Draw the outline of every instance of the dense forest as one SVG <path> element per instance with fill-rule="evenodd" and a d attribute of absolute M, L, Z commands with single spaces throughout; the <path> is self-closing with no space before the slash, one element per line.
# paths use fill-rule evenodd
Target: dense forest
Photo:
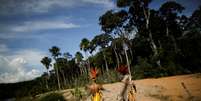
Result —
<path fill-rule="evenodd" d="M 100 75 L 97 82 L 104 83 L 119 82 L 119 75 L 116 71 L 116 68 L 123 65 L 130 67 L 130 71 L 132 75 L 133 79 L 139 79 L 151 77 L 158 77 L 194 73 L 201 72 L 201 6 L 190 15 L 185 15 L 182 11 L 186 8 L 174 1 L 169 1 L 161 5 L 159 9 L 153 9 L 149 7 L 151 0 L 117 0 L 116 4 L 118 9 L 108 11 L 99 17 L 99 24 L 102 30 L 102 32 L 90 40 L 85 38 L 80 41 L 80 50 L 73 57 L 69 52 L 63 53 L 60 52 L 60 48 L 57 46 L 50 47 L 49 51 L 52 56 L 47 56 L 41 59 L 41 62 L 47 70 L 42 76 L 31 81 L 27 81 L 19 83 L 9 84 L 0 84 L 0 99 L 27 96 L 32 96 L 49 91 L 58 90 L 76 87 L 84 86 L 90 81 L 88 76 L 90 67 L 97 67 L 100 71 Z"/>

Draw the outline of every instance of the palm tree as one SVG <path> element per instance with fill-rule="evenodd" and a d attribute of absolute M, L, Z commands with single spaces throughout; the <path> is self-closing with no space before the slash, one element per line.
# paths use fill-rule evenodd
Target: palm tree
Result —
<path fill-rule="evenodd" d="M 47 70 L 47 77 L 49 73 L 49 70 L 48 72 L 50 65 L 51 67 L 51 58 L 45 57 L 43 58 L 42 58 L 41 62 L 45 67 Z M 48 90 L 49 86 L 48 88 L 47 78 L 46 80 L 46 87 Z"/>
<path fill-rule="evenodd" d="M 54 57 L 55 62 L 57 62 L 57 59 L 60 54 L 61 56 L 60 50 L 57 46 L 53 46 L 53 47 L 49 49 L 50 53 L 52 53 L 53 59 Z M 59 69 L 57 65 L 57 63 L 55 63 L 54 68 L 56 71 L 57 79 L 59 91 L 61 89 L 60 84 L 60 82 L 58 70 Z"/>
<path fill-rule="evenodd" d="M 83 38 L 81 41 L 80 46 L 80 50 L 83 50 L 85 53 L 85 57 L 87 60 L 87 51 L 88 51 L 90 46 L 90 42 L 87 38 Z M 90 65 L 89 58 L 87 63 L 88 65 L 88 73 L 90 70 Z"/>
<path fill-rule="evenodd" d="M 45 67 L 47 69 L 47 73 L 49 73 L 49 70 L 48 72 L 50 65 L 51 67 L 51 60 L 52 62 L 51 58 L 47 57 L 43 57 L 45 58 L 42 58 L 41 62 Z"/>
<path fill-rule="evenodd" d="M 63 82 L 64 86 L 65 86 L 67 82 L 66 79 L 66 75 L 64 73 L 66 69 L 68 66 L 68 62 L 67 58 L 59 57 L 58 59 L 57 57 L 56 65 L 59 70 L 59 73 L 61 73 L 63 78 Z"/>
<path fill-rule="evenodd" d="M 88 51 L 89 46 L 90 42 L 87 38 L 83 38 L 81 41 L 80 46 L 80 50 L 83 50 L 84 52 Z"/>
<path fill-rule="evenodd" d="M 75 57 L 75 61 L 78 65 L 79 64 L 81 74 L 82 73 L 84 73 L 84 71 L 82 67 L 81 65 L 80 67 L 80 62 L 82 61 L 83 57 L 82 53 L 78 52 L 76 52 Z"/>
<path fill-rule="evenodd" d="M 77 64 L 78 63 L 80 63 L 82 61 L 83 57 L 82 53 L 80 52 L 76 52 L 75 56 Z"/>
<path fill-rule="evenodd" d="M 54 46 L 48 50 L 50 51 L 48 52 L 52 53 L 53 58 L 56 60 L 57 57 L 61 55 L 60 50 L 61 49 L 56 46 Z"/>

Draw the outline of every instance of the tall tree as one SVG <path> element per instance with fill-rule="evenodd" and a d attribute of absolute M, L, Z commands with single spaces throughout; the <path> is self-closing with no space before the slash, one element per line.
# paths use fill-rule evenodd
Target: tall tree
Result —
<path fill-rule="evenodd" d="M 179 20 L 181 20 L 177 18 L 179 18 L 178 14 L 182 12 L 184 9 L 184 7 L 183 6 L 179 4 L 174 1 L 170 1 L 165 3 L 160 7 L 159 12 L 163 19 L 165 23 L 166 27 L 166 36 L 170 38 L 173 44 L 174 50 L 176 54 L 178 51 L 177 42 L 177 38 L 181 37 L 182 35 L 182 29 L 180 29 L 180 27 L 178 23 Z"/>
<path fill-rule="evenodd" d="M 121 10 L 117 12 L 114 12 L 110 10 L 111 11 L 108 11 L 99 18 L 99 24 L 100 24 L 103 31 L 108 34 L 108 33 L 110 34 L 114 33 L 112 34 L 118 35 L 121 39 L 122 37 L 123 44 L 122 42 L 122 46 L 127 46 L 127 45 L 124 39 L 128 37 L 125 36 L 128 36 L 125 29 L 125 22 L 127 22 L 128 18 L 128 14 L 125 10 Z M 127 63 L 129 70 L 129 75 L 130 73 L 130 65 L 127 53 L 126 47 L 124 47 L 125 56 L 126 56 Z"/>
<path fill-rule="evenodd" d="M 108 34 L 102 34 L 95 36 L 94 39 L 93 38 L 91 42 L 96 45 L 93 46 L 100 46 L 101 47 L 100 50 L 103 54 L 104 59 L 105 63 L 106 71 L 109 71 L 108 65 L 105 54 L 105 48 L 107 48 L 109 44 L 110 41 L 111 43 L 112 37 Z"/>
<path fill-rule="evenodd" d="M 179 40 L 180 47 L 181 51 L 181 58 L 179 59 L 183 62 L 179 63 L 184 67 L 187 67 L 187 70 L 192 73 L 194 73 L 198 71 L 201 71 L 200 67 L 201 63 L 201 52 L 200 54 L 201 48 L 201 6 L 199 6 L 199 8 L 195 10 L 192 14 L 189 19 L 189 22 L 187 22 L 187 26 L 184 27 L 186 27 L 183 33 L 183 35 Z"/>
<path fill-rule="evenodd" d="M 75 57 L 75 61 L 78 65 L 79 64 L 80 71 L 83 75 L 84 71 L 84 69 L 82 65 L 81 66 L 82 62 L 81 64 L 83 57 L 83 56 L 81 52 L 76 52 Z"/>
<path fill-rule="evenodd" d="M 194 11 L 191 17 L 190 18 L 190 22 L 187 27 L 188 27 L 189 31 L 191 29 L 198 29 L 196 30 L 201 31 L 201 4 L 198 9 Z"/>
<path fill-rule="evenodd" d="M 120 62 L 124 61 L 123 60 L 121 56 L 122 55 L 117 53 L 121 53 L 122 47 L 121 48 L 122 44 L 122 40 L 121 42 L 120 38 L 113 38 L 111 45 L 114 51 L 116 58 L 117 63 L 117 67 L 121 66 L 120 65 Z"/>
<path fill-rule="evenodd" d="M 61 90 L 60 82 L 59 75 L 59 69 L 56 62 L 57 62 L 58 55 L 59 57 L 61 55 L 60 50 L 61 49 L 56 46 L 53 46 L 53 47 L 49 49 L 50 53 L 52 53 L 52 55 L 55 61 L 54 68 L 56 70 L 57 80 L 59 90 Z"/>
<path fill-rule="evenodd" d="M 49 70 L 48 72 L 50 65 L 51 67 L 51 60 L 52 62 L 51 58 L 45 57 L 43 57 L 41 61 L 41 62 L 45 67 L 47 71 L 48 75 L 49 74 Z"/>
<path fill-rule="evenodd" d="M 58 58 L 57 59 L 55 65 L 56 65 L 59 71 L 57 72 L 60 74 L 62 74 L 63 80 L 63 82 L 64 86 L 65 86 L 67 82 L 66 79 L 66 75 L 64 73 L 66 69 L 67 67 L 68 69 L 68 62 L 67 58 L 60 57 Z"/>
<path fill-rule="evenodd" d="M 45 67 L 47 71 L 46 82 L 46 87 L 48 90 L 48 87 L 49 89 L 47 80 L 49 73 L 49 68 L 51 65 L 51 58 L 45 57 L 43 58 L 42 58 L 41 62 Z"/>
<path fill-rule="evenodd" d="M 152 49 L 153 55 L 152 57 L 158 57 L 159 55 L 158 48 L 154 39 L 153 38 L 153 34 L 150 29 L 150 19 L 151 11 L 149 7 L 149 5 L 152 0 L 117 0 L 117 6 L 124 9 L 126 7 L 128 7 L 127 14 L 128 12 L 128 20 L 124 23 L 126 23 L 125 26 L 127 32 L 130 32 L 134 30 L 135 32 L 144 38 L 146 38 L 147 42 L 149 42 L 150 45 Z M 160 59 L 157 59 L 156 63 L 160 66 Z"/>
<path fill-rule="evenodd" d="M 82 61 L 83 57 L 82 53 L 80 52 L 76 52 L 75 56 L 77 64 L 78 63 L 80 63 Z"/>
<path fill-rule="evenodd" d="M 89 51 L 90 43 L 90 42 L 87 38 L 83 38 L 81 41 L 80 46 L 80 50 L 83 50 L 85 54 L 85 57 L 87 61 L 87 74 L 90 70 L 90 62 L 88 58 L 87 60 L 88 55 L 87 57 L 87 51 Z"/>

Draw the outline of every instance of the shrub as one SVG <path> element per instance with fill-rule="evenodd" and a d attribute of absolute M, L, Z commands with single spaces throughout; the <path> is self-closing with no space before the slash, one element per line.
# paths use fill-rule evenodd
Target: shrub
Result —
<path fill-rule="evenodd" d="M 78 100 L 78 101 L 82 99 L 83 99 L 86 94 L 84 94 L 84 92 L 80 90 L 80 89 L 76 87 L 72 92 L 71 90 L 72 95 L 75 97 L 76 101 Z"/>
<path fill-rule="evenodd" d="M 39 101 L 66 101 L 62 95 L 58 93 L 51 93 L 41 98 Z"/>

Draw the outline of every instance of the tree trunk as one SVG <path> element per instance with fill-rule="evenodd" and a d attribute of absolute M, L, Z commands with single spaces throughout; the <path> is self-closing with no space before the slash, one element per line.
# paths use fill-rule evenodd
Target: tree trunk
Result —
<path fill-rule="evenodd" d="M 150 32 L 149 25 L 150 11 L 148 8 L 147 14 L 145 9 L 143 6 L 143 11 L 146 21 L 146 28 L 148 31 L 150 42 L 152 46 L 152 49 L 154 53 L 154 56 L 158 56 L 158 51 L 155 43 L 154 42 L 151 31 Z M 158 59 L 157 62 L 156 62 L 159 67 L 161 67 L 160 59 Z"/>
<path fill-rule="evenodd" d="M 171 38 L 172 42 L 173 42 L 174 46 L 175 53 L 177 53 L 178 50 L 176 41 L 173 35 L 169 35 L 169 29 L 167 23 L 166 25 L 166 36 Z"/>
<path fill-rule="evenodd" d="M 169 37 L 169 30 L 167 24 L 166 25 L 166 36 Z"/>
<path fill-rule="evenodd" d="M 86 60 L 84 60 L 88 63 L 87 64 L 86 63 L 87 67 L 84 66 L 85 70 L 87 75 L 89 75 L 90 69 L 90 63 L 89 59 L 87 59 L 88 56 L 86 51 L 84 51 Z"/>
<path fill-rule="evenodd" d="M 47 89 L 49 89 L 48 84 L 47 78 L 45 78 L 46 86 Z"/>
<path fill-rule="evenodd" d="M 64 82 L 64 86 L 66 86 L 66 79 L 64 73 L 64 71 L 62 71 L 62 74 Z"/>
<path fill-rule="evenodd" d="M 49 89 L 48 85 L 49 73 L 48 69 L 47 68 L 47 73 L 46 84 L 46 88 Z"/>
<path fill-rule="evenodd" d="M 55 67 L 57 77 L 57 81 L 59 90 L 61 90 L 60 83 L 60 81 L 58 71 L 57 62 L 56 65 L 56 69 Z"/>
<path fill-rule="evenodd" d="M 131 48 L 129 50 L 131 58 L 131 62 L 133 59 L 133 54 Z"/>
<path fill-rule="evenodd" d="M 128 68 L 128 72 L 131 77 L 130 65 L 127 52 L 125 45 L 124 47 L 123 47 L 126 58 L 126 60 Z M 122 43 L 125 44 L 125 43 L 126 42 Z M 131 80 L 130 79 L 130 81 L 131 81 Z"/>
<path fill-rule="evenodd" d="M 116 51 L 116 45 L 113 49 L 116 57 L 117 63 L 117 67 L 119 67 L 119 59 L 118 55 Z"/>
<path fill-rule="evenodd" d="M 177 53 L 178 52 L 177 43 L 173 35 L 170 36 L 172 41 L 173 41 L 174 49 L 175 53 Z"/>
<path fill-rule="evenodd" d="M 103 70 L 104 66 L 102 64 L 101 66 L 101 72 L 103 75 L 104 72 L 104 68 Z"/>
<path fill-rule="evenodd" d="M 87 61 L 87 69 L 86 70 L 88 75 L 90 71 L 90 63 L 89 58 L 87 59 L 88 56 L 87 53 L 86 51 L 85 54 Z"/>
<path fill-rule="evenodd" d="M 81 75 L 83 75 L 84 71 L 82 66 L 80 64 L 79 67 Z"/>
<path fill-rule="evenodd" d="M 121 54 L 119 54 L 120 59 L 120 63 L 124 62 L 123 61 Z"/>
<path fill-rule="evenodd" d="M 109 70 L 108 65 L 106 59 L 106 57 L 103 51 L 104 62 L 105 61 L 106 70 L 108 73 Z"/>

